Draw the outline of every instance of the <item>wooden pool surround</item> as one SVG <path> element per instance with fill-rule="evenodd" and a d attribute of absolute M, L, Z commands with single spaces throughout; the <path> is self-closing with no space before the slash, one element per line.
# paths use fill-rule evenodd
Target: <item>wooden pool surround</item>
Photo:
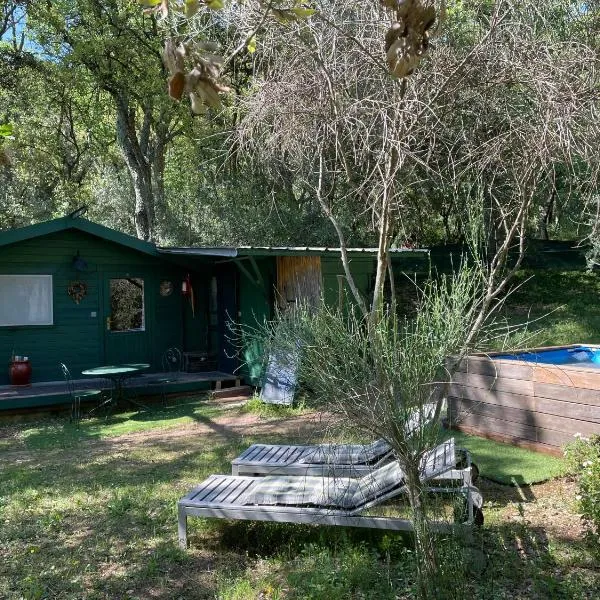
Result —
<path fill-rule="evenodd" d="M 586 437 L 592 434 L 600 434 L 600 368 L 596 368 L 577 365 L 553 365 L 499 358 L 493 354 L 470 356 L 463 361 L 448 388 L 448 421 L 452 428 L 555 455 L 561 455 L 564 445 L 574 440 L 575 433 Z M 533 352 L 552 348 L 539 348 L 527 351 Z M 600 346 L 585 345 L 592 349 Z M 571 348 L 579 345 L 559 347 Z"/>

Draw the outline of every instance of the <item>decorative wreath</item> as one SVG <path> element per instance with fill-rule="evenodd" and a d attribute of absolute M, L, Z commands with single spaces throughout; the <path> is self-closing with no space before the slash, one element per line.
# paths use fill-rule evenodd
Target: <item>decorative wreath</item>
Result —
<path fill-rule="evenodd" d="M 68 294 L 75 303 L 79 304 L 82 299 L 87 295 L 87 283 L 80 281 L 74 281 L 69 283 L 68 290 Z"/>

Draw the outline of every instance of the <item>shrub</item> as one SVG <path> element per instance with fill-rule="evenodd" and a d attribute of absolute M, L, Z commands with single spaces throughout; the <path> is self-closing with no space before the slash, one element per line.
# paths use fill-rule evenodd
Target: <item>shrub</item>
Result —
<path fill-rule="evenodd" d="M 594 435 L 588 439 L 576 434 L 576 441 L 567 446 L 565 453 L 571 471 L 578 476 L 579 490 L 577 498 L 583 519 L 589 527 L 590 533 L 596 541 L 600 541 L 600 435 Z"/>

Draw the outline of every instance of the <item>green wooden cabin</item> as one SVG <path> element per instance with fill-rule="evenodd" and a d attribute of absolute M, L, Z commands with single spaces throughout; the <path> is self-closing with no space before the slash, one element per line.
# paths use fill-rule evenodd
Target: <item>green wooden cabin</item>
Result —
<path fill-rule="evenodd" d="M 8 366 L 12 356 L 27 356 L 31 362 L 33 384 L 60 380 L 59 362 L 67 363 L 75 379 L 85 369 L 106 364 L 149 363 L 153 372 L 162 371 L 161 358 L 167 348 L 175 346 L 188 353 L 206 356 L 208 368 L 227 373 L 239 373 L 248 383 L 259 384 L 262 358 L 259 347 L 240 349 L 233 340 L 227 323 L 231 320 L 247 325 L 271 316 L 276 302 L 291 303 L 300 291 L 293 283 L 298 273 L 310 273 L 303 284 L 319 281 L 310 293 L 322 294 L 327 303 L 338 303 L 346 292 L 339 251 L 325 248 L 162 248 L 78 217 L 70 216 L 22 228 L 0 232 L 0 359 L 8 368 L 0 368 L 0 387 L 9 385 Z M 354 275 L 362 291 L 368 293 L 373 281 L 376 250 L 352 249 L 350 253 Z M 394 269 L 410 272 L 422 270 L 427 261 L 427 252 L 406 250 L 393 253 Z M 182 294 L 182 284 L 189 278 L 194 298 L 193 309 L 190 297 Z M 0 388 L 0 410 L 7 406 Z"/>
<path fill-rule="evenodd" d="M 186 347 L 192 350 L 206 350 L 205 317 L 207 299 L 204 294 L 197 294 L 194 319 L 189 304 L 181 300 L 180 288 L 188 267 L 160 254 L 154 245 L 79 218 L 67 217 L 24 228 L 0 232 L 0 357 L 7 364 L 12 355 L 28 356 L 33 366 L 33 382 L 59 380 L 58 362 L 66 362 L 74 375 L 93 366 L 131 362 L 148 362 L 159 371 L 162 353 L 170 346 Z M 111 314 L 119 284 L 131 281 L 136 282 L 143 297 L 139 322 L 128 324 L 111 324 Z M 194 278 L 210 278 L 210 262 L 195 262 Z M 0 369 L 0 384 L 8 383 L 7 369 Z M 40 297 L 48 294 L 45 304 Z"/>

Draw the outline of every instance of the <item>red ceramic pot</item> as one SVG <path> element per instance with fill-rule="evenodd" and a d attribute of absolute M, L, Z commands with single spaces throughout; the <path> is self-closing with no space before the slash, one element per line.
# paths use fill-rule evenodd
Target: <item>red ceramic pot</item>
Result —
<path fill-rule="evenodd" d="M 11 385 L 30 385 L 31 381 L 32 369 L 30 361 L 20 361 L 14 360 L 9 363 L 9 378 Z"/>

